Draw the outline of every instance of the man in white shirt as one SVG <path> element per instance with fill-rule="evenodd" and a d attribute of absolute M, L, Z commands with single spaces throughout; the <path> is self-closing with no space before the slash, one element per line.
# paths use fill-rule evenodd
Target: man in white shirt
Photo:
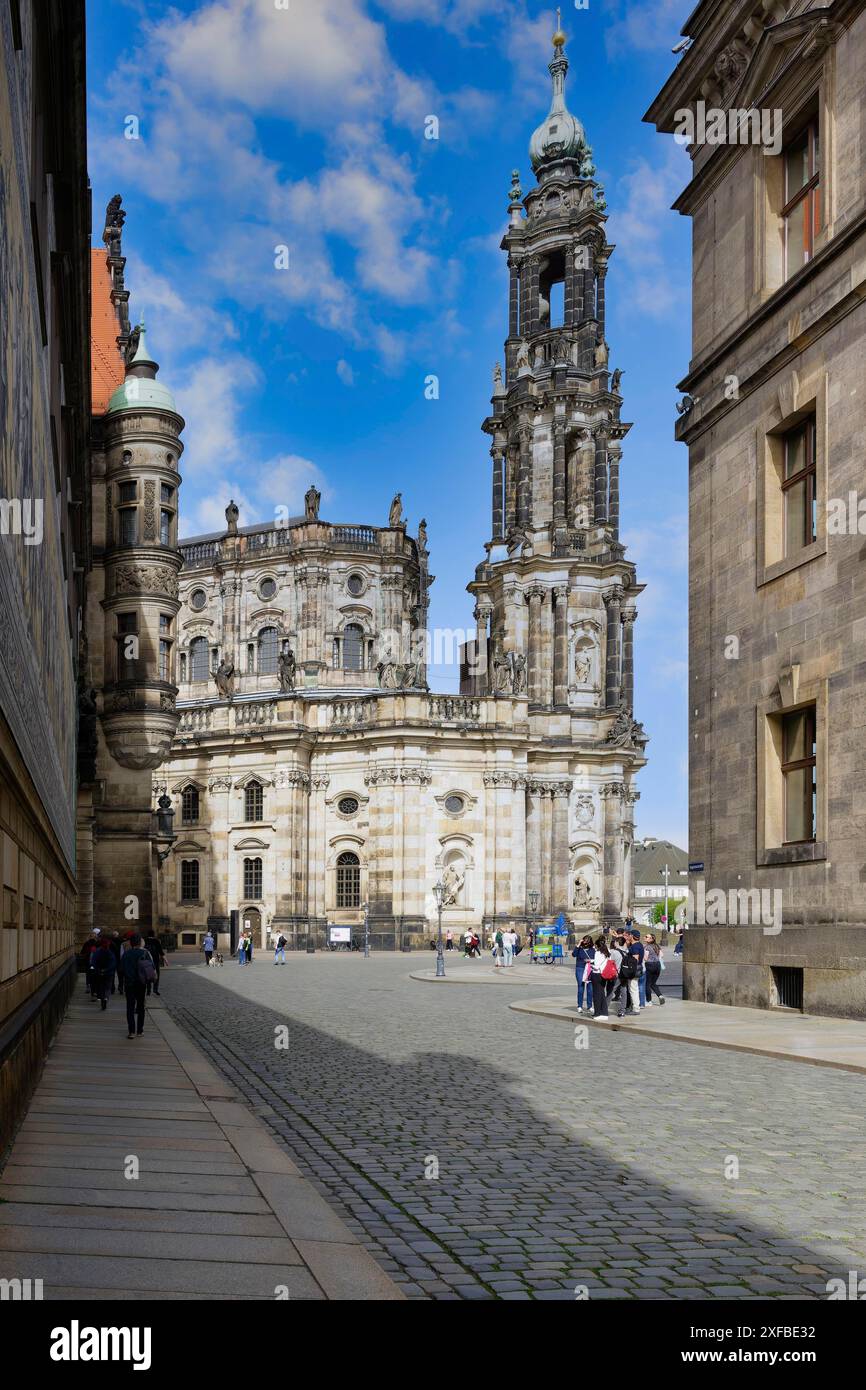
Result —
<path fill-rule="evenodd" d="M 506 930 L 502 935 L 503 939 L 503 963 L 505 968 L 510 967 L 513 963 L 513 955 L 516 938 L 514 932 L 510 930 Z"/>

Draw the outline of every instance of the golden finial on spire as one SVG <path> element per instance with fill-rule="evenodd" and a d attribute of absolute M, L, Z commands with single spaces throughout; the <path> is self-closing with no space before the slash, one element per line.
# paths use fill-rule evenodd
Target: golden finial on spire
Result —
<path fill-rule="evenodd" d="M 566 36 L 562 28 L 561 21 L 561 9 L 557 7 L 556 14 L 557 24 L 556 31 L 553 36 L 553 43 L 556 48 L 562 48 L 565 44 L 566 40 Z"/>

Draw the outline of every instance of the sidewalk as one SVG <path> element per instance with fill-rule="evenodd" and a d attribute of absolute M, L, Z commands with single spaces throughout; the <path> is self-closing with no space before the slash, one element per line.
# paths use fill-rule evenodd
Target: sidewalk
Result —
<path fill-rule="evenodd" d="M 513 1002 L 508 1005 L 512 1010 L 588 1025 L 609 1032 L 626 1031 L 668 1040 L 679 1041 L 866 1073 L 866 1029 L 861 1021 L 805 1015 L 787 1012 L 715 1005 L 669 998 L 666 1004 L 641 1012 L 638 1018 L 619 1019 L 612 1013 L 608 1024 L 598 1024 L 588 1014 L 578 1014 L 576 1003 L 566 1005 L 560 997 Z"/>
<path fill-rule="evenodd" d="M 87 998 L 81 980 L 0 1180 L 0 1278 L 42 1279 L 44 1299 L 275 1299 L 279 1287 L 293 1300 L 360 1300 L 403 1299 L 401 1292 L 281 1149 L 236 1090 L 214 1070 L 153 996 L 142 1038 L 127 1040 L 123 999 L 114 995 L 105 1014 Z M 132 1157 L 141 1165 L 137 1180 L 124 1176 Z"/>

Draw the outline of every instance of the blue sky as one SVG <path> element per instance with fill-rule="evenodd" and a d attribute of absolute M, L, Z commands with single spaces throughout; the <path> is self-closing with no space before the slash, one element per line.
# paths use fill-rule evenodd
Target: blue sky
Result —
<path fill-rule="evenodd" d="M 426 516 L 431 545 L 431 626 L 472 627 L 472 599 L 465 592 L 490 531 L 490 442 L 480 431 L 507 328 L 507 272 L 500 250 L 513 167 L 529 187 L 528 139 L 548 110 L 554 10 L 528 0 L 286 0 L 89 0 L 90 161 L 96 241 L 107 199 L 120 191 L 128 214 L 124 241 L 133 318 L 146 317 L 149 341 L 186 420 L 182 503 L 185 534 L 220 528 L 230 495 L 240 504 L 242 525 L 271 518 L 282 505 L 298 512 L 311 479 L 323 490 L 323 517 L 332 521 L 384 524 L 392 494 L 400 489 L 411 528 Z M 623 449 L 623 535 L 647 590 L 640 600 L 636 639 L 636 713 L 651 735 L 648 766 L 639 778 L 638 831 L 686 843 L 687 451 L 673 441 L 675 386 L 689 359 L 690 228 L 669 206 L 688 177 L 688 157 L 640 119 L 676 61 L 670 52 L 690 7 L 682 0 L 590 0 L 587 9 L 561 6 L 570 63 L 567 102 L 586 127 L 609 206 L 608 238 L 616 245 L 606 286 L 611 365 L 625 369 L 623 418 L 635 423 Z M 457 689 L 456 668 L 435 670 L 435 688 Z M 425 378 L 440 378 L 439 400 L 425 399 Z M 289 270 L 274 267 L 277 246 L 289 247 Z M 424 138 L 430 115 L 439 119 L 439 139 Z"/>

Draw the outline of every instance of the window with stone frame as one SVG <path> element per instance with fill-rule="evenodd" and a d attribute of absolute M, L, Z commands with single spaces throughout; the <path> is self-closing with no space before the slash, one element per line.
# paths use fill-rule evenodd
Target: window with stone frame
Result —
<path fill-rule="evenodd" d="M 820 139 L 817 119 L 813 118 L 782 151 L 784 166 L 784 205 L 782 209 L 785 246 L 785 279 L 789 278 L 813 258 L 816 235 L 820 229 L 821 204 L 820 199 Z"/>
<path fill-rule="evenodd" d="M 269 675 L 276 674 L 278 670 L 279 650 L 279 637 L 276 627 L 266 627 L 260 632 L 258 638 L 258 675 Z"/>
<path fill-rule="evenodd" d="M 181 860 L 181 902 L 198 902 L 200 895 L 199 891 L 200 885 L 200 868 L 198 860 Z"/>
<path fill-rule="evenodd" d="M 262 899 L 263 882 L 261 858 L 245 858 L 243 862 L 243 894 L 245 899 L 258 901 Z"/>
<path fill-rule="evenodd" d="M 786 557 L 814 542 L 817 536 L 816 449 L 816 418 L 812 414 L 782 436 L 783 460 L 783 475 L 781 483 L 784 506 L 784 553 Z"/>
<path fill-rule="evenodd" d="M 138 512 L 137 507 L 128 507 L 119 509 L 119 544 L 131 546 L 138 544 Z"/>
<path fill-rule="evenodd" d="M 365 668 L 364 653 L 364 634 L 362 626 L 358 624 L 350 623 L 343 629 L 342 644 L 342 666 L 344 671 L 362 672 Z"/>
<path fill-rule="evenodd" d="M 209 655 L 207 639 L 202 637 L 192 639 L 189 652 L 190 658 L 190 681 L 195 682 L 206 682 L 209 676 L 208 663 Z"/>
<path fill-rule="evenodd" d="M 261 784 L 255 781 L 248 784 L 244 792 L 245 821 L 250 822 L 255 822 L 263 820 L 263 788 Z"/>
<path fill-rule="evenodd" d="M 336 905 L 338 909 L 351 909 L 360 907 L 360 860 L 355 853 L 348 851 L 340 854 L 337 859 L 336 868 Z"/>
<path fill-rule="evenodd" d="M 119 680 L 132 680 L 136 676 L 139 651 L 138 612 L 117 613 L 117 671 Z"/>
<path fill-rule="evenodd" d="M 200 799 L 198 790 L 195 786 L 189 785 L 183 789 L 181 805 L 182 811 L 182 824 L 197 824 L 199 819 L 200 809 Z"/>
<path fill-rule="evenodd" d="M 810 842 L 816 840 L 817 820 L 817 765 L 816 708 L 812 705 L 781 716 L 782 736 L 782 753 L 781 768 L 784 790 L 784 844 L 794 844 Z"/>

